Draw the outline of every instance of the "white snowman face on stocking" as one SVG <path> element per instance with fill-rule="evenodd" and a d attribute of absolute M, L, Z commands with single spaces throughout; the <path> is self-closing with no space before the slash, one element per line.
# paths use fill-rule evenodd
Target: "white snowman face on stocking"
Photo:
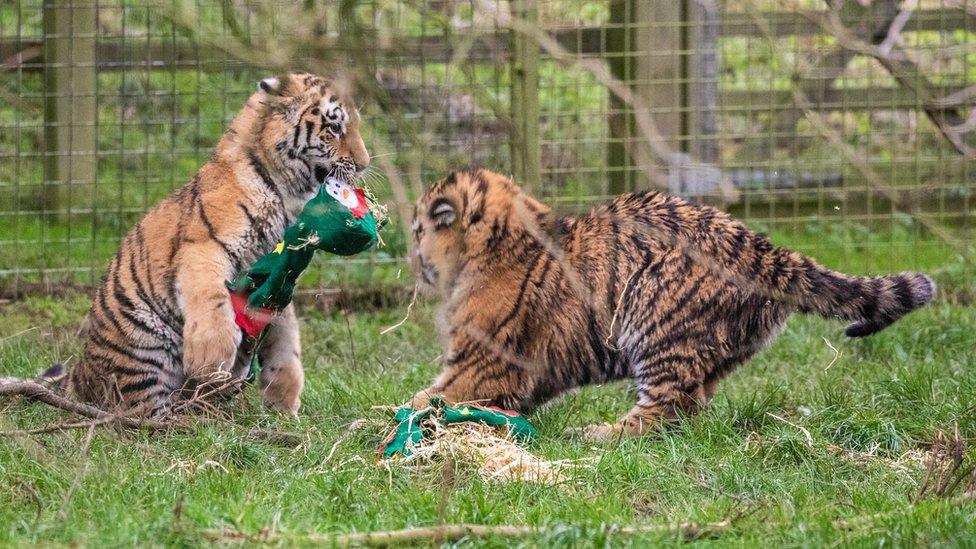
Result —
<path fill-rule="evenodd" d="M 326 183 L 327 192 L 339 202 L 351 210 L 356 209 L 360 201 L 359 197 L 353 188 L 347 184 L 334 178 L 327 178 Z"/>

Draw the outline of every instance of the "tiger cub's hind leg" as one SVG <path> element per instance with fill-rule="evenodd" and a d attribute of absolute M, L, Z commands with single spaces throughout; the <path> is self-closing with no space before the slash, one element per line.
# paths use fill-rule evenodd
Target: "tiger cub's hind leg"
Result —
<path fill-rule="evenodd" d="M 260 384 L 262 398 L 265 404 L 280 412 L 297 415 L 300 405 L 300 399 L 304 382 L 304 375 L 301 361 L 299 328 L 293 305 L 289 305 L 269 326 L 267 335 L 259 352 L 261 365 Z"/>
<path fill-rule="evenodd" d="M 138 365 L 110 363 L 99 364 L 99 359 L 92 357 L 85 357 L 87 361 L 69 372 L 66 387 L 67 393 L 74 399 L 94 404 L 99 408 L 125 417 L 138 418 L 158 418 L 168 416 L 178 398 L 179 386 L 174 391 L 168 388 L 165 370 L 161 369 L 154 372 L 138 370 Z M 103 372 L 111 372 L 110 368 L 117 370 L 105 375 L 91 376 L 90 369 L 101 368 Z"/>
<path fill-rule="evenodd" d="M 665 423 L 683 416 L 692 415 L 708 403 L 715 388 L 704 384 L 702 361 L 692 354 L 678 353 L 674 351 L 667 351 L 661 355 L 639 361 L 632 367 L 637 385 L 638 401 L 631 410 L 616 423 L 591 425 L 584 429 L 584 435 L 593 440 L 613 440 L 626 436 L 639 436 L 658 431 Z"/>
<path fill-rule="evenodd" d="M 628 435 L 642 435 L 657 430 L 666 422 L 696 413 L 710 402 L 721 378 L 746 361 L 780 330 L 787 316 L 784 311 L 763 299 L 751 298 L 741 301 L 727 290 L 706 296 L 699 302 L 710 306 L 718 302 L 723 313 L 719 318 L 707 319 L 695 312 L 682 315 L 666 315 L 643 328 L 645 334 L 628 350 L 632 356 L 631 369 L 638 388 L 638 403 L 615 424 L 590 426 L 585 431 L 590 438 L 605 440 Z"/>

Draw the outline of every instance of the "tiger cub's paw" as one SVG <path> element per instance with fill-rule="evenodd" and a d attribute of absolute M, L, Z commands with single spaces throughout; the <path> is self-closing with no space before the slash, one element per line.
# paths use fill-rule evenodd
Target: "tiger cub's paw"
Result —
<path fill-rule="evenodd" d="M 619 422 L 611 424 L 592 424 L 580 429 L 573 430 L 573 434 L 594 442 L 618 441 L 625 437 L 641 436 L 657 432 L 661 426 L 658 416 L 632 414 L 624 417 Z"/>
<path fill-rule="evenodd" d="M 202 382 L 209 381 L 223 373 L 228 372 L 233 368 L 242 336 L 241 331 L 232 320 L 222 316 L 189 322 L 184 336 L 183 363 L 184 369 L 188 376 Z"/>
<path fill-rule="evenodd" d="M 415 394 L 409 402 L 405 403 L 405 406 L 409 406 L 417 410 L 423 409 L 429 407 L 431 399 L 438 398 L 442 400 L 449 406 L 454 405 L 457 401 L 448 396 L 433 389 L 429 388 L 420 391 Z"/>
<path fill-rule="evenodd" d="M 593 424 L 580 428 L 569 428 L 564 431 L 566 435 L 579 438 L 593 442 L 606 442 L 619 440 L 625 435 L 623 427 L 620 423 L 615 424 Z"/>
<path fill-rule="evenodd" d="M 293 365 L 284 366 L 273 366 L 262 369 L 261 378 L 262 387 L 261 394 L 263 402 L 273 409 L 281 413 L 297 417 L 301 404 L 301 395 L 304 383 L 304 374 L 301 365 Z"/>
<path fill-rule="evenodd" d="M 425 389 L 416 393 L 405 405 L 417 410 L 429 407 L 430 399 L 437 396 L 436 393 L 432 393 Z"/>

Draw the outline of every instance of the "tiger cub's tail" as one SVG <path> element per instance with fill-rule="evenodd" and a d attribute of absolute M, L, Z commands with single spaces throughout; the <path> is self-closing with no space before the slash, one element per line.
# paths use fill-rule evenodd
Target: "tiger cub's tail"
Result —
<path fill-rule="evenodd" d="M 831 271 L 815 264 L 804 273 L 809 292 L 796 296 L 801 304 L 807 306 L 805 312 L 815 312 L 826 317 L 837 317 L 853 322 L 844 330 L 848 337 L 861 337 L 873 334 L 887 327 L 906 314 L 932 302 L 936 294 L 936 285 L 928 276 L 917 272 L 908 272 L 872 277 L 854 277 Z"/>
<path fill-rule="evenodd" d="M 39 373 L 35 380 L 46 385 L 53 385 L 57 387 L 62 387 L 65 385 L 68 372 L 65 366 L 59 363 L 54 363 L 50 367 Z"/>

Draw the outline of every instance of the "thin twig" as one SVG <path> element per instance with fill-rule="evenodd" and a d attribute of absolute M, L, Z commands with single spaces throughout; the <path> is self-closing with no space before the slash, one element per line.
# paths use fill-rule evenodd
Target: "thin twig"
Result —
<path fill-rule="evenodd" d="M 2 377 L 0 381 L 0 396 L 22 396 L 29 399 L 47 404 L 56 408 L 77 414 L 92 419 L 109 419 L 117 421 L 122 426 L 133 428 L 147 428 L 151 430 L 170 430 L 178 425 L 174 423 L 155 420 L 120 416 L 105 411 L 90 405 L 73 400 L 58 394 L 49 388 L 35 381 L 10 377 Z"/>
<path fill-rule="evenodd" d="M 353 434 L 365 426 L 370 424 L 374 424 L 385 427 L 387 423 L 382 421 L 378 421 L 359 419 L 350 423 L 343 434 L 337 438 L 330 450 L 320 464 L 317 470 L 321 471 L 326 464 L 331 461 L 339 446 Z"/>
<path fill-rule="evenodd" d="M 620 295 L 619 296 L 614 310 L 606 339 L 604 345 L 615 350 L 621 350 L 610 344 L 610 339 L 612 338 L 619 311 L 622 305 L 622 302 L 627 292 L 630 285 L 637 273 L 642 272 L 639 268 L 634 270 L 634 271 L 628 279 Z"/>
<path fill-rule="evenodd" d="M 352 431 L 347 431 L 336 440 L 323 460 L 318 468 L 320 469 L 331 460 L 338 448 L 346 439 L 350 435 Z"/>
<path fill-rule="evenodd" d="M 34 330 L 39 329 L 35 325 L 22 330 L 16 333 L 0 338 L 0 343 L 7 341 L 7 340 L 15 338 Z"/>
<path fill-rule="evenodd" d="M 243 378 L 234 378 L 227 370 L 219 370 L 213 374 L 209 380 L 198 385 L 195 389 L 191 397 L 180 401 L 173 407 L 172 412 L 175 414 L 185 410 L 198 409 L 203 409 L 216 414 L 220 411 L 213 406 L 208 401 L 210 397 L 228 393 L 244 384 L 246 380 Z"/>
<path fill-rule="evenodd" d="M 926 472 L 915 497 L 915 503 L 927 498 L 948 498 L 957 491 L 964 481 L 968 483 L 964 487 L 963 497 L 971 497 L 976 486 L 976 463 L 966 461 L 967 451 L 967 443 L 965 438 L 961 436 L 958 423 L 954 423 L 951 437 L 940 431 L 932 442 L 928 458 Z"/>
<path fill-rule="evenodd" d="M 117 415 L 111 414 L 101 418 L 80 422 L 70 422 L 55 424 L 39 428 L 27 430 L 5 431 L 0 431 L 0 436 L 26 436 L 68 431 L 78 429 L 85 429 L 109 424 L 114 422 L 125 415 Z"/>
<path fill-rule="evenodd" d="M 352 359 L 353 370 L 358 372 L 358 361 L 355 349 L 354 338 L 352 333 L 351 326 L 349 319 L 349 314 L 346 309 L 342 309 L 341 312 L 346 324 L 348 341 L 350 348 L 350 352 Z"/>
<path fill-rule="evenodd" d="M 837 348 L 833 346 L 829 340 L 826 337 L 822 337 L 825 343 L 831 351 L 833 351 L 834 355 L 832 359 L 823 371 L 826 372 L 841 358 L 842 354 Z"/>
<path fill-rule="evenodd" d="M 58 515 L 61 521 L 66 520 L 68 507 L 73 494 L 79 485 L 87 470 L 89 459 L 88 454 L 95 429 L 95 425 L 91 425 L 83 441 L 80 453 L 82 462 L 77 472 L 73 481 L 65 495 L 60 509 Z"/>
<path fill-rule="evenodd" d="M 406 323 L 410 316 L 413 307 L 416 301 L 419 285 L 419 283 L 415 283 L 411 300 L 408 305 L 404 318 L 395 324 L 380 331 L 380 335 L 385 335 L 390 332 L 397 329 L 405 323 Z"/>
<path fill-rule="evenodd" d="M 801 426 L 789 421 L 782 417 L 771 413 L 770 412 L 766 412 L 767 415 L 786 424 L 795 428 L 801 431 L 805 437 L 808 447 L 813 448 L 814 442 L 811 433 L 805 428 Z"/>

